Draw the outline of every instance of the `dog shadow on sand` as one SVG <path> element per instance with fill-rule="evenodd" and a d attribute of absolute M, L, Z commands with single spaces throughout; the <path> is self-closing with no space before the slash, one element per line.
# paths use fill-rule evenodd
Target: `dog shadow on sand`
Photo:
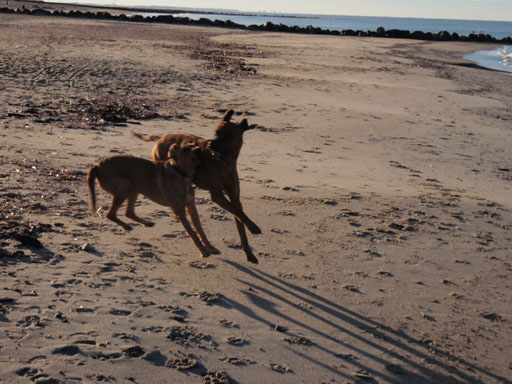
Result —
<path fill-rule="evenodd" d="M 501 377 L 486 369 L 464 360 L 437 347 L 414 338 L 401 331 L 390 327 L 325 298 L 310 290 L 259 270 L 228 260 L 224 261 L 257 282 L 251 282 L 242 278 L 236 279 L 248 288 L 242 291 L 253 305 L 271 315 L 281 319 L 283 323 L 293 325 L 294 329 L 301 329 L 332 345 L 339 345 L 340 349 L 350 353 L 340 353 L 322 345 L 294 335 L 285 328 L 280 329 L 273 323 L 246 305 L 224 297 L 225 304 L 239 311 L 249 317 L 291 337 L 295 342 L 319 349 L 324 353 L 340 359 L 345 367 L 349 366 L 355 371 L 353 375 L 322 362 L 305 352 L 287 348 L 292 352 L 313 363 L 345 379 L 369 383 L 376 382 L 425 384 L 434 382 L 439 383 L 484 383 L 488 380 L 507 382 L 506 378 Z M 300 307 L 304 319 L 309 317 L 311 321 L 302 321 L 295 318 L 286 311 L 278 310 L 278 306 L 297 308 L 297 302 L 306 303 L 307 307 Z M 359 357 L 366 360 L 371 360 L 385 369 L 378 371 L 359 361 Z M 323 330 L 310 324 L 320 323 L 324 325 Z M 474 372 L 485 379 L 470 375 L 467 371 Z M 327 333 L 324 328 L 336 330 Z M 357 343 L 350 343 L 349 339 L 353 339 Z M 422 362 L 428 362 L 431 368 Z M 456 365 L 466 368 L 461 370 Z"/>

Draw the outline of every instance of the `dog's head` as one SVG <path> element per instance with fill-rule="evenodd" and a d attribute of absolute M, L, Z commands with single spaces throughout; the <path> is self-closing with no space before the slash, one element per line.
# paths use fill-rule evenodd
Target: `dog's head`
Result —
<path fill-rule="evenodd" d="M 234 123 L 230 121 L 234 113 L 234 110 L 228 110 L 216 129 L 214 138 L 210 142 L 209 148 L 220 155 L 222 159 L 230 159 L 238 155 L 243 143 L 243 133 L 248 130 L 254 128 L 254 126 L 250 126 L 245 118 L 239 123 Z"/>
<path fill-rule="evenodd" d="M 188 176 L 192 177 L 195 171 L 201 160 L 203 150 L 198 146 L 193 143 L 188 143 L 181 146 L 175 143 L 170 146 L 169 152 L 169 160 L 171 164 L 184 174 Z"/>

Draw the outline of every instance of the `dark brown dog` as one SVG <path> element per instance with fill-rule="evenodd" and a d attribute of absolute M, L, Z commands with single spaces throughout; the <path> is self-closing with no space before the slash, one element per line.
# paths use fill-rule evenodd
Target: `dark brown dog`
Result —
<path fill-rule="evenodd" d="M 211 249 L 207 246 L 203 245 L 187 220 L 185 210 L 188 203 L 194 200 L 192 178 L 197 166 L 201 161 L 203 151 L 198 146 L 192 145 L 181 146 L 175 142 L 169 150 L 169 159 L 164 162 L 155 163 L 148 160 L 131 156 L 122 155 L 106 158 L 90 169 L 87 179 L 89 189 L 91 208 L 96 212 L 95 180 L 97 179 L 101 187 L 114 197 L 107 213 L 107 217 L 127 230 L 131 229 L 130 225 L 117 218 L 117 210 L 127 199 L 126 216 L 135 221 L 151 227 L 154 223 L 141 218 L 135 214 L 134 207 L 138 195 L 141 194 L 160 205 L 170 207 L 204 257 L 218 252 L 215 248 Z"/>
<path fill-rule="evenodd" d="M 243 143 L 243 133 L 252 128 L 244 118 L 241 123 L 237 124 L 230 121 L 235 111 L 228 110 L 217 128 L 213 139 L 205 139 L 197 136 L 179 133 L 167 135 L 163 137 L 157 136 L 145 136 L 135 133 L 136 137 L 145 141 L 155 141 L 151 156 L 154 162 L 169 159 L 169 149 L 174 144 L 184 145 L 192 143 L 204 149 L 209 148 L 217 153 L 221 158 L 203 157 L 196 170 L 193 181 L 198 187 L 209 191 L 213 201 L 234 215 L 237 228 L 247 260 L 253 263 L 259 263 L 257 259 L 250 248 L 244 225 L 254 234 L 260 234 L 261 230 L 254 222 L 245 215 L 240 200 L 240 188 L 237 167 L 237 159 Z M 200 223 L 194 201 L 191 201 L 187 207 L 193 221 L 204 243 L 209 244 Z M 229 200 L 225 197 L 224 193 L 228 196 Z M 197 223 L 194 222 L 194 217 Z"/>

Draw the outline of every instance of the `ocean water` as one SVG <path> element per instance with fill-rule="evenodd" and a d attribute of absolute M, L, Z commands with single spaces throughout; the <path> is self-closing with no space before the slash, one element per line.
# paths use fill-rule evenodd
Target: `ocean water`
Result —
<path fill-rule="evenodd" d="M 508 73 L 512 76 L 512 46 L 504 46 L 491 50 L 480 50 L 465 56 L 464 58 L 473 61 L 482 66 L 488 68 L 503 71 Z"/>

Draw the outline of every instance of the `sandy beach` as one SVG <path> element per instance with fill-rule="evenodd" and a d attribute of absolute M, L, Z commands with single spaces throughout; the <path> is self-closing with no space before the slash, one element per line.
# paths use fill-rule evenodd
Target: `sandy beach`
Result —
<path fill-rule="evenodd" d="M 0 14 L 0 383 L 508 383 L 512 382 L 512 76 L 473 66 L 463 55 L 477 50 L 497 47 L 491 44 L 301 35 L 157 24 Z M 260 262 L 257 266 L 246 262 L 232 216 L 210 200 L 207 191 L 196 190 L 198 210 L 208 238 L 223 254 L 203 259 L 170 210 L 140 197 L 136 213 L 157 223 L 152 229 L 137 224 L 128 232 L 104 217 L 111 196 L 98 188 L 99 215 L 91 215 L 85 179 L 88 170 L 101 159 L 118 153 L 150 158 L 152 144 L 134 138 L 132 131 L 154 136 L 181 131 L 211 138 L 227 108 L 238 112 L 232 119 L 258 125 L 246 133 L 238 163 L 244 211 L 264 232 L 248 240 Z"/>

